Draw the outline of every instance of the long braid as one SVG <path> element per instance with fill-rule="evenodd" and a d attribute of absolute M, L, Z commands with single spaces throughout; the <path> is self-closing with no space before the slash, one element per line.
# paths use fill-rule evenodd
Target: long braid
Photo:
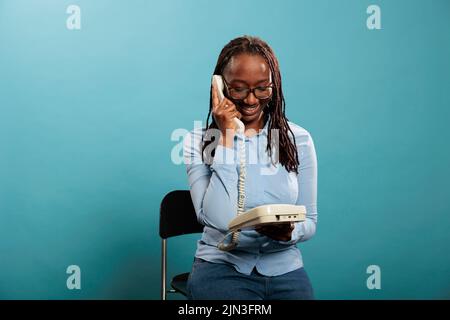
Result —
<path fill-rule="evenodd" d="M 288 120 L 285 114 L 285 102 L 282 90 L 281 76 L 278 61 L 269 45 L 258 37 L 244 36 L 231 40 L 222 50 L 219 56 L 214 72 L 215 75 L 222 75 L 225 68 L 232 57 L 241 53 L 257 54 L 263 57 L 268 64 L 272 75 L 273 89 L 272 98 L 268 104 L 268 108 L 267 112 L 271 115 L 268 126 L 267 149 L 268 155 L 271 157 L 273 153 L 271 142 L 272 136 L 271 132 L 273 128 L 279 130 L 279 150 L 275 150 L 279 156 L 279 162 L 285 167 L 288 172 L 298 172 L 299 161 L 294 134 L 288 124 Z M 208 125 L 209 120 L 212 110 L 212 93 L 210 89 L 210 99 L 209 110 L 206 122 L 206 129 L 218 128 L 213 117 L 210 125 Z M 204 150 L 212 141 L 204 141 L 204 134 L 202 137 L 202 160 Z M 207 163 L 211 163 L 214 156 L 214 150 L 210 158 L 206 159 Z M 292 141 L 289 137 L 289 132 L 292 137 Z"/>

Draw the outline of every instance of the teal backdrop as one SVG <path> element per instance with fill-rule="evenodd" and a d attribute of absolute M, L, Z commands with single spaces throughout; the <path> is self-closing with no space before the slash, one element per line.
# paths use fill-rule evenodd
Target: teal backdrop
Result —
<path fill-rule="evenodd" d="M 401 0 L 292 1 L 232 0 L 225 2 L 201 0 L 120 1 L 0 0 L 0 299 L 158 299 L 160 290 L 160 239 L 158 234 L 159 206 L 162 197 L 171 190 L 189 188 L 184 166 L 173 163 L 170 154 L 180 141 L 170 139 L 177 128 L 192 129 L 195 121 L 207 120 L 210 78 L 221 48 L 234 37 L 245 34 L 261 36 L 273 47 L 281 66 L 288 118 L 308 130 L 315 141 L 319 167 L 318 200 L 319 219 L 316 237 L 299 245 L 318 299 L 450 299 L 450 226 L 450 156 L 448 124 L 450 117 L 450 0 L 425 1 Z M 197 234 L 169 241 L 169 276 L 190 270 Z M 366 8 L 373 3 L 381 8 L 381 30 L 368 30 Z M 66 268 L 74 264 L 81 268 L 81 290 L 68 290 Z M 68 30 L 66 8 L 73 4 L 81 9 L 81 30 Z M 366 284 L 370 264 L 381 267 L 381 289 L 369 290 Z"/>

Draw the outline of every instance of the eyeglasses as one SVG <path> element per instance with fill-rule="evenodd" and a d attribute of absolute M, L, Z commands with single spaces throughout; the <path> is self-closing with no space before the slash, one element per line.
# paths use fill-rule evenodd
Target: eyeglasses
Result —
<path fill-rule="evenodd" d="M 257 87 L 252 89 L 248 88 L 235 88 L 229 87 L 229 86 L 225 80 L 224 79 L 224 83 L 227 91 L 229 95 L 232 99 L 241 100 L 242 100 L 246 99 L 251 92 L 254 94 L 257 99 L 261 99 L 262 100 L 267 99 L 272 95 L 272 91 L 273 89 L 272 84 L 271 84 L 267 86 Z"/>

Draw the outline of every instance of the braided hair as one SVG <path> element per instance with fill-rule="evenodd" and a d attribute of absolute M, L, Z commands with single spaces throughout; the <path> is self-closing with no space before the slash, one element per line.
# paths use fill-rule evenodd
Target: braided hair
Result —
<path fill-rule="evenodd" d="M 270 142 L 272 137 L 271 133 L 273 129 L 278 129 L 279 135 L 279 150 L 275 150 L 279 156 L 279 162 L 285 167 L 288 172 L 294 172 L 298 173 L 299 160 L 294 135 L 287 122 L 288 120 L 285 115 L 285 102 L 282 90 L 280 69 L 278 61 L 269 45 L 260 38 L 251 36 L 243 36 L 231 40 L 222 50 L 220 54 L 214 71 L 214 75 L 221 75 L 233 56 L 243 53 L 258 55 L 264 58 L 268 65 L 272 74 L 273 90 L 272 97 L 264 111 L 267 117 L 270 113 L 268 128 L 267 151 L 270 158 L 273 152 L 271 143 Z M 212 93 L 210 90 L 210 98 L 209 111 L 206 122 L 206 129 L 217 129 L 218 127 L 212 116 L 212 122 L 208 125 L 212 110 Z M 203 135 L 202 140 L 202 160 L 204 150 L 212 141 L 205 141 Z M 289 132 L 292 136 L 293 142 L 289 139 Z M 212 156 L 215 156 L 213 151 Z"/>

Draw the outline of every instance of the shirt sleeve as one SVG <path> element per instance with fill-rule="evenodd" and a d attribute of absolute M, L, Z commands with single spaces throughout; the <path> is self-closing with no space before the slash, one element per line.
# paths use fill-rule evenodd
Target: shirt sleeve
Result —
<path fill-rule="evenodd" d="M 306 209 L 306 217 L 305 221 L 295 223 L 295 227 L 292 233 L 291 240 L 287 241 L 277 241 L 280 243 L 290 245 L 305 241 L 313 237 L 316 231 L 317 217 L 317 177 L 318 173 L 317 166 L 317 160 L 315 148 L 313 140 L 310 134 L 306 131 L 303 133 L 296 136 L 296 143 L 299 156 L 299 174 L 297 175 L 298 187 L 298 195 L 296 205 L 304 205 Z"/>
<path fill-rule="evenodd" d="M 201 133 L 190 132 L 184 139 L 183 151 L 190 189 L 190 193 L 199 223 L 216 229 L 223 232 L 228 232 L 228 223 L 236 216 L 237 208 L 237 192 L 238 174 L 234 159 L 235 159 L 235 150 L 218 145 L 215 150 L 215 156 L 210 166 L 202 161 L 202 150 Z"/>

